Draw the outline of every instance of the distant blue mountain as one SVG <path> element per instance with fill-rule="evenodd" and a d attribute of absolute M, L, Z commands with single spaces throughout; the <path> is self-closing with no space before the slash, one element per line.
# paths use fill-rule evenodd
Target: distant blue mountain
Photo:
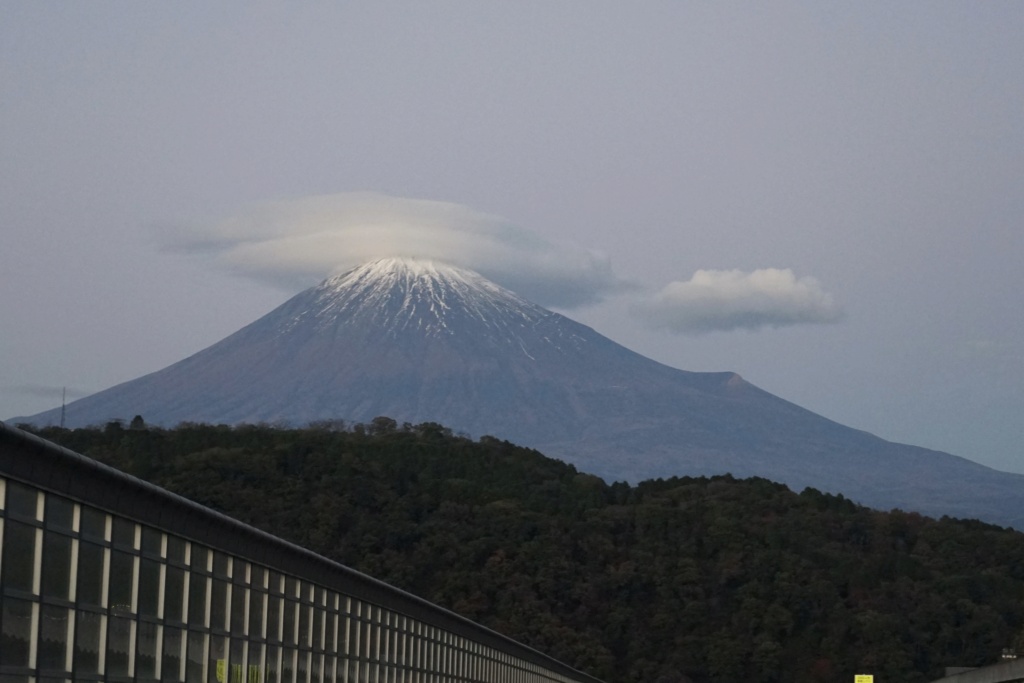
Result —
<path fill-rule="evenodd" d="M 82 426 L 142 415 L 148 423 L 169 426 L 185 421 L 220 423 L 265 422 L 299 425 L 328 418 L 365 423 L 380 415 L 411 423 L 435 422 L 474 436 L 490 435 L 529 446 L 609 480 L 635 481 L 660 477 L 730 473 L 738 477 L 759 476 L 785 483 L 798 491 L 807 486 L 844 495 L 869 506 L 973 518 L 1024 529 L 1024 476 L 999 472 L 950 454 L 890 442 L 836 423 L 750 385 L 735 373 L 694 373 L 671 368 L 630 351 L 585 326 L 529 302 L 472 272 L 430 262 L 388 258 L 361 266 L 300 293 L 270 313 L 219 342 L 171 366 L 68 404 L 66 425 Z M 11 420 L 43 425 L 59 422 L 59 407 L 36 415 Z"/>

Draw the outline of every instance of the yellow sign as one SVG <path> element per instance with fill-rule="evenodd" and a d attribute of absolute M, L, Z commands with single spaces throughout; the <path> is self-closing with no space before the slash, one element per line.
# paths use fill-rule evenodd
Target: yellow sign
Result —
<path fill-rule="evenodd" d="M 874 683 L 873 675 L 857 674 L 854 678 L 854 683 Z"/>

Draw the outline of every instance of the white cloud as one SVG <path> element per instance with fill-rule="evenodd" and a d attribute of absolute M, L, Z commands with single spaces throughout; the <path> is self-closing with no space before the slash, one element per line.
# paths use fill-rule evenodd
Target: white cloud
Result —
<path fill-rule="evenodd" d="M 175 249 L 213 252 L 219 263 L 237 273 L 293 289 L 309 286 L 331 274 L 373 259 L 392 256 L 432 259 L 473 270 L 541 305 L 569 308 L 597 302 L 628 285 L 613 274 L 608 258 L 576 246 L 553 243 L 502 218 L 453 203 L 401 198 L 367 191 L 306 197 L 255 206 L 214 226 L 202 227 L 177 237 Z"/>
<path fill-rule="evenodd" d="M 765 268 L 747 273 L 739 270 L 699 270 L 686 282 L 672 282 L 650 299 L 635 306 L 632 313 L 653 327 L 680 333 L 700 333 L 741 329 L 755 330 L 764 327 L 777 327 L 813 323 L 829 323 L 838 321 L 842 316 L 841 308 L 813 277 L 796 278 L 791 269 Z"/>

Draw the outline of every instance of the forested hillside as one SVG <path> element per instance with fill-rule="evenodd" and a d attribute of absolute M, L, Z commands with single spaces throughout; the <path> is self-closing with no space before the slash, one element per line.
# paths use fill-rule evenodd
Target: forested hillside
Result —
<path fill-rule="evenodd" d="M 452 609 L 608 681 L 851 681 L 854 673 L 874 673 L 879 681 L 924 681 L 940 676 L 944 666 L 992 664 L 1024 631 L 1024 534 L 972 521 L 934 520 L 901 512 L 880 513 L 811 489 L 798 493 L 764 479 L 682 478 L 612 485 L 541 454 L 487 437 L 473 442 L 435 424 L 399 426 L 385 417 L 366 425 L 319 424 L 302 430 L 186 424 L 170 430 L 111 424 L 102 429 L 40 430 L 39 435 L 136 475 Z"/>

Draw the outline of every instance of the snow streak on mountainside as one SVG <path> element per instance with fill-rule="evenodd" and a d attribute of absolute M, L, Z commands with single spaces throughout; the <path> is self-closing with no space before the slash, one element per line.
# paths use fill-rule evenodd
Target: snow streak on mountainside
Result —
<path fill-rule="evenodd" d="M 164 369 L 68 404 L 67 425 L 79 426 L 142 415 L 148 423 L 171 426 L 184 420 L 220 423 L 281 422 L 299 425 L 324 418 L 366 423 L 379 415 L 410 423 L 436 422 L 474 436 L 491 435 L 535 448 L 610 480 L 729 473 L 739 476 L 762 476 L 801 489 L 806 486 L 845 494 L 867 504 L 958 516 L 974 516 L 1024 528 L 1024 476 L 1000 473 L 952 455 L 892 443 L 833 422 L 761 390 L 732 373 L 692 373 L 668 367 L 622 347 L 585 326 L 529 302 L 476 274 L 436 262 L 386 258 L 349 270 L 299 294 L 266 315 L 214 345 Z M 60 408 L 16 421 L 53 425 L 60 420 Z"/>

